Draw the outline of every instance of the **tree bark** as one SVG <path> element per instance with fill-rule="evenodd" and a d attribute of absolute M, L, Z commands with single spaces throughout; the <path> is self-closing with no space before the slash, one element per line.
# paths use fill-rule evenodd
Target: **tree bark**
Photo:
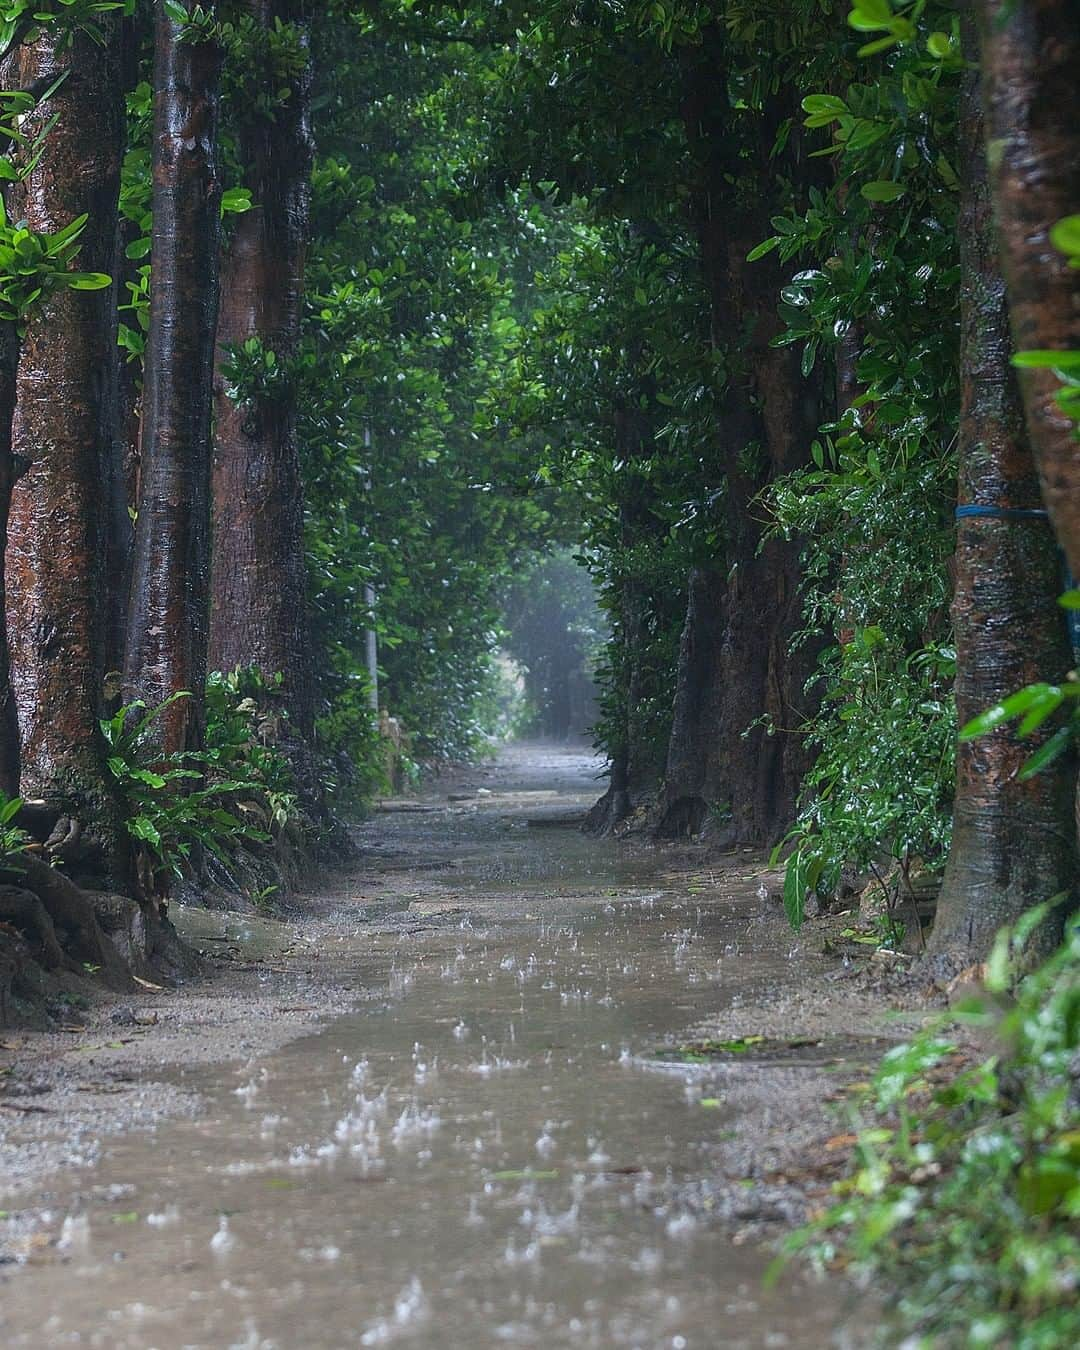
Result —
<path fill-rule="evenodd" d="M 259 111 L 252 93 L 239 113 L 236 141 L 254 208 L 239 217 L 224 257 L 216 401 L 217 423 L 213 460 L 210 661 L 215 670 L 254 664 L 266 675 L 283 674 L 282 700 L 300 744 L 294 746 L 294 762 L 313 736 L 314 710 L 306 604 L 302 490 L 296 430 L 296 395 L 291 369 L 299 346 L 310 209 L 310 172 L 313 152 L 309 124 L 309 72 L 292 82 L 287 99 L 269 116 Z M 249 339 L 258 339 L 264 352 L 274 352 L 279 376 L 276 387 L 254 388 L 239 402 L 229 397 L 221 371 L 232 351 Z M 279 20 L 298 24 L 303 6 L 289 0 L 245 0 L 245 8 L 263 32 Z M 265 71 L 261 93 L 272 100 L 277 88 L 272 70 Z"/>
<path fill-rule="evenodd" d="M 153 144 L 153 238 L 150 318 L 143 391 L 144 427 L 125 666 L 125 689 L 155 707 L 183 690 L 191 696 L 173 702 L 153 726 L 165 752 L 198 749 L 203 739 L 209 593 L 209 508 L 214 357 L 217 320 L 221 184 L 218 169 L 217 122 L 222 53 L 218 43 L 180 41 L 181 24 L 170 15 L 164 0 L 157 0 L 155 32 L 155 90 Z"/>
<path fill-rule="evenodd" d="M 958 530 L 953 615 L 957 655 L 956 701 L 960 725 L 1035 680 L 1061 681 L 1071 665 L 1064 619 L 1055 599 L 1060 588 L 1060 563 L 1050 522 L 1039 514 L 1042 500 L 1011 355 L 1008 307 L 995 239 L 984 151 L 977 79 L 972 78 L 966 91 L 961 119 L 964 186 L 960 212 L 962 393 L 959 433 L 959 503 L 982 510 L 1033 513 L 1028 515 L 977 514 L 961 517 Z M 1051 732 L 1021 740 L 1012 726 L 958 745 L 953 838 L 929 949 L 932 959 L 959 969 L 986 959 L 999 926 L 1014 921 L 1026 908 L 1074 889 L 1076 875 L 1076 835 L 1073 817 L 1074 757 L 1066 755 L 1026 782 L 1018 778 L 1024 763 Z M 1045 955 L 1059 941 L 1064 907 L 1058 907 L 1038 935 L 1036 946 Z"/>
<path fill-rule="evenodd" d="M 722 699 L 716 675 L 721 666 L 724 647 L 727 587 L 721 570 L 694 567 L 689 576 L 687 616 L 680 645 L 672 730 L 656 834 L 664 839 L 698 834 L 712 811 L 728 809 L 731 804 L 718 799 L 716 752 L 721 736 Z"/>
<path fill-rule="evenodd" d="M 608 789 L 588 813 L 584 829 L 591 834 L 606 834 L 630 816 L 636 807 L 657 789 L 664 761 L 648 733 L 648 702 L 652 701 L 656 672 L 649 664 L 650 626 L 663 627 L 666 597 L 656 594 L 640 576 L 631 573 L 621 578 L 619 588 L 617 650 L 613 657 L 613 681 L 620 719 L 608 747 L 611 759 Z M 650 507 L 647 482 L 635 466 L 654 451 L 652 426 L 639 401 L 633 399 L 615 409 L 612 432 L 615 458 L 626 467 L 620 476 L 619 527 L 622 545 L 627 550 L 643 547 L 650 538 L 659 548 L 661 527 Z M 652 394 L 651 377 L 642 382 L 643 397 L 648 404 Z"/>
<path fill-rule="evenodd" d="M 10 677 L 7 629 L 6 571 L 4 564 L 12 493 L 17 476 L 12 444 L 12 428 L 15 406 L 19 343 L 15 323 L 0 321 L 0 791 L 10 798 L 19 794 L 19 737 L 17 713 Z"/>
<path fill-rule="evenodd" d="M 1050 242 L 1050 230 L 1062 217 L 1080 211 L 1080 9 L 1075 0 L 978 0 L 988 155 L 1015 350 L 1080 350 L 1080 274 Z M 1058 383 L 1051 370 L 1024 370 L 1021 383 L 1028 430 L 1046 506 L 1074 577 L 1080 577 L 1080 448 L 1075 427 L 1054 401 Z"/>
<path fill-rule="evenodd" d="M 80 820 L 108 877 L 121 885 L 126 875 L 126 836 L 98 725 L 103 678 L 103 483 L 115 409 L 109 398 L 115 296 L 111 290 L 88 293 L 64 289 L 44 300 L 30 317 L 19 362 L 13 444 L 31 466 L 13 492 L 7 551 L 7 599 L 13 686 L 20 724 L 23 795 L 55 801 Z M 30 140 L 45 120 L 57 116 L 36 166 L 12 194 L 32 230 L 51 233 L 85 212 L 89 217 L 78 258 L 81 269 L 114 274 L 118 193 L 124 113 L 119 72 L 118 23 L 112 15 L 99 16 L 102 44 L 81 33 L 61 44 L 45 30 L 20 56 L 23 87 L 67 76 L 44 108 L 29 114 L 22 130 Z"/>
<path fill-rule="evenodd" d="M 772 478 L 808 462 L 810 443 L 822 418 L 824 396 L 819 377 L 803 378 L 794 348 L 773 349 L 768 344 L 779 328 L 775 310 L 782 277 L 774 256 L 748 264 L 746 254 L 769 233 L 771 183 L 777 170 L 770 154 L 777 125 L 793 94 L 778 95 L 757 120 L 748 160 L 739 156 L 739 137 L 716 90 L 715 71 L 718 54 L 707 41 L 689 78 L 684 116 L 691 145 L 699 157 L 702 187 L 697 220 L 715 344 L 728 354 L 729 380 L 717 436 L 725 469 L 726 585 L 700 590 L 688 613 L 683 655 L 703 663 L 700 671 L 679 670 L 678 699 L 703 700 L 711 710 L 695 747 L 685 740 L 671 747 L 658 824 L 659 834 L 682 833 L 722 803 L 731 811 L 726 838 L 759 845 L 776 841 L 790 824 L 809 759 L 800 730 L 809 710 L 804 690 L 817 651 L 813 643 L 795 644 L 802 614 L 798 541 L 764 540 L 763 512 L 757 500 Z M 685 729 L 697 714 L 677 703 L 674 726 Z M 739 180 L 750 164 L 761 176 L 753 191 Z M 789 171 L 799 173 L 795 146 L 788 144 Z"/>
<path fill-rule="evenodd" d="M 139 236 L 135 223 L 122 217 L 117 224 L 115 291 L 116 303 L 113 307 L 114 349 L 109 374 L 111 385 L 110 396 L 116 407 L 111 445 L 105 471 L 106 512 L 105 565 L 107 604 L 104 662 L 107 674 L 107 703 L 118 701 L 125 652 L 134 529 L 133 516 L 137 506 L 137 466 L 141 396 L 141 363 L 129 359 L 115 342 L 120 326 L 119 304 L 128 302 L 127 282 L 136 280 L 139 263 L 125 257 L 127 248 Z M 140 4 L 133 15 L 123 20 L 120 39 L 122 83 L 125 95 L 137 87 L 142 70 L 141 57 L 148 15 Z M 131 149 L 130 126 L 125 120 L 125 153 Z"/>

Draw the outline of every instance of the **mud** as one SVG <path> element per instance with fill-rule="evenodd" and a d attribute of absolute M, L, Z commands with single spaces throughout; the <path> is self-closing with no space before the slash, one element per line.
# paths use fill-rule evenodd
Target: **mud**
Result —
<path fill-rule="evenodd" d="M 821 1196 L 822 1180 L 804 1165 L 842 1125 L 843 1088 L 906 1028 L 839 958 L 822 955 L 820 935 L 796 939 L 784 925 L 758 860 L 747 853 L 716 859 L 684 846 L 663 849 L 586 839 L 575 824 L 597 793 L 594 761 L 580 753 L 523 747 L 484 771 L 437 785 L 423 802 L 395 802 L 356 832 L 363 859 L 356 875 L 304 901 L 305 918 L 284 922 L 190 911 L 173 917 L 211 957 L 216 973 L 196 987 L 103 1002 L 72 1017 L 86 1025 L 63 1033 L 5 1033 L 0 1040 L 0 1332 L 4 1346 L 213 1347 L 490 1346 L 683 1347 L 859 1344 L 840 1285 L 812 1286 L 793 1273 L 763 1292 L 770 1240 Z M 759 1037 L 733 1051 L 699 1054 L 700 1043 Z"/>

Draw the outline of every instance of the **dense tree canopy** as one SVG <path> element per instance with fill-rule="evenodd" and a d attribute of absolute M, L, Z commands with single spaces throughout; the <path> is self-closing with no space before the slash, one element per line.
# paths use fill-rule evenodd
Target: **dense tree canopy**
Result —
<path fill-rule="evenodd" d="M 499 644 L 523 662 L 537 726 L 570 729 L 569 652 L 600 681 L 592 731 L 611 766 L 591 827 L 780 848 L 791 922 L 869 868 L 896 908 L 917 872 L 946 877 L 932 951 L 946 965 L 983 957 L 996 927 L 1036 901 L 1075 894 L 1073 696 L 1058 549 L 1075 565 L 1076 217 L 1075 18 L 1062 2 L 959 5 L 949 0 L 787 0 L 782 4 L 504 0 L 500 3 L 80 0 L 28 5 L 2 7 L 4 51 L 0 516 L 7 524 L 1 772 L 21 828 L 85 879 L 120 886 L 160 916 L 169 889 L 334 827 L 334 812 L 379 790 L 391 735 L 402 767 L 477 754 L 496 725 Z M 593 582 L 603 619 L 569 619 L 573 555 Z M 537 642 L 552 614 L 576 634 L 557 655 Z"/>

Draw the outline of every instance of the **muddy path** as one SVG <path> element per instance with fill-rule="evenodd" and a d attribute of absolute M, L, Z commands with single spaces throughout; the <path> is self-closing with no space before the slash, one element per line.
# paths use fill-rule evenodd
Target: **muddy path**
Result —
<path fill-rule="evenodd" d="M 856 1343 L 850 1293 L 790 1276 L 765 1293 L 768 1242 L 803 1205 L 796 1160 L 837 1127 L 825 1107 L 897 1031 L 877 998 L 858 992 L 835 963 L 784 930 L 750 856 L 711 862 L 687 849 L 661 851 L 584 838 L 573 821 L 596 795 L 595 764 L 584 754 L 522 747 L 464 781 L 438 785 L 423 802 L 393 804 L 357 832 L 365 857 L 358 874 L 308 901 L 308 918 L 288 924 L 199 913 L 179 917 L 216 958 L 217 975 L 197 988 L 86 1010 L 84 1029 L 51 1035 L 4 1034 L 0 1123 L 0 1339 L 4 1347 L 263 1347 L 292 1350 L 384 1345 L 459 1347 L 814 1347 Z M 702 1042 L 753 1036 L 738 1054 L 701 1055 Z"/>

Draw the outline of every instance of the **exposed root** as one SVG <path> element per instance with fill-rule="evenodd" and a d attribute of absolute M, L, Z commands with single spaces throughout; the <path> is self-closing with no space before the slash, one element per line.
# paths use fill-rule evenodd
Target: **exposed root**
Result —
<path fill-rule="evenodd" d="M 45 970 L 55 970 L 67 965 L 66 959 L 50 915 L 37 895 L 28 890 L 13 885 L 0 885 L 0 918 L 30 942 L 30 953 Z"/>
<path fill-rule="evenodd" d="M 17 871 L 11 868 L 3 878 L 33 893 L 49 918 L 65 956 L 85 969 L 92 969 L 102 982 L 113 988 L 130 987 L 130 974 L 127 965 L 100 925 L 91 894 L 83 891 L 70 878 L 28 853 L 19 856 Z"/>

